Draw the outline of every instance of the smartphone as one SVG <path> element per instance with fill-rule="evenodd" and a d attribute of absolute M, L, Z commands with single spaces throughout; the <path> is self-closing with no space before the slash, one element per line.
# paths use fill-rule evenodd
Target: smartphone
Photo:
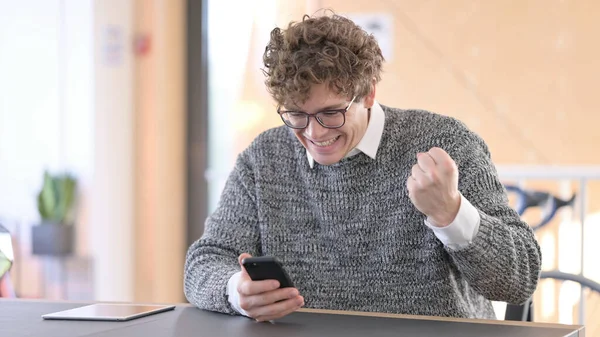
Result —
<path fill-rule="evenodd" d="M 262 257 L 254 257 L 243 259 L 242 264 L 252 280 L 256 281 L 273 279 L 279 281 L 281 287 L 279 288 L 294 287 L 294 286 L 289 276 L 279 261 L 274 257 L 264 256 Z"/>

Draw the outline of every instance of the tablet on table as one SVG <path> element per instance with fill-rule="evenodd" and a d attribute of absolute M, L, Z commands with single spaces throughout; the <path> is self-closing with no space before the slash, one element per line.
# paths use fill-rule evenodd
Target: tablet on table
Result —
<path fill-rule="evenodd" d="M 175 309 L 175 305 L 154 305 L 132 304 L 94 304 L 67 310 L 42 315 L 42 318 L 48 320 L 83 320 L 106 321 L 126 321 L 142 317 L 167 311 Z"/>

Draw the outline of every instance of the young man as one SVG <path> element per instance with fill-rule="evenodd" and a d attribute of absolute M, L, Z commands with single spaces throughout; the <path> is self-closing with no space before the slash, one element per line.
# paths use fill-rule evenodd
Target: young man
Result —
<path fill-rule="evenodd" d="M 266 87 L 279 104 L 278 113 L 286 125 L 263 132 L 239 157 L 225 187 L 217 210 L 208 218 L 203 236 L 189 248 L 185 268 L 185 294 L 190 302 L 202 309 L 244 315 L 262 321 L 280 318 L 303 306 L 314 308 L 495 319 L 490 300 L 522 303 L 535 291 L 540 270 L 541 252 L 532 231 L 510 207 L 484 141 L 455 119 L 424 111 L 396 109 L 379 104 L 375 99 L 383 58 L 375 39 L 349 20 L 335 15 L 310 18 L 290 25 L 286 30 L 274 29 L 264 55 Z M 279 288 L 276 280 L 252 281 L 239 263 L 245 256 L 275 256 L 282 262 L 297 288 Z"/>

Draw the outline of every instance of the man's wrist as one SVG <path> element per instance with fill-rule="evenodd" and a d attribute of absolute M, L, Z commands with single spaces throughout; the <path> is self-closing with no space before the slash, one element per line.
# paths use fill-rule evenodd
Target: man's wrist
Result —
<path fill-rule="evenodd" d="M 456 218 L 459 212 L 461 204 L 461 194 L 459 193 L 454 204 L 456 205 L 449 210 L 434 215 L 428 216 L 428 220 L 433 226 L 438 227 L 445 227 L 451 224 Z"/>
<path fill-rule="evenodd" d="M 229 280 L 228 280 L 226 293 L 230 304 L 234 310 L 242 315 L 247 316 L 247 312 L 240 307 L 239 300 L 239 294 L 237 290 L 238 286 L 241 276 L 241 270 L 231 276 Z"/>
<path fill-rule="evenodd" d="M 452 249 L 459 249 L 467 247 L 477 235 L 480 223 L 480 218 L 479 211 L 465 198 L 461 194 L 461 205 L 455 219 L 445 227 L 434 226 L 430 219 L 425 219 L 425 225 L 430 228 L 442 243 Z"/>

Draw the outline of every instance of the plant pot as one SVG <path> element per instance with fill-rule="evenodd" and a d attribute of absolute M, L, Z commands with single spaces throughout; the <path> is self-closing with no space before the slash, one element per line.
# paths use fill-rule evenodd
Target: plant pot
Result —
<path fill-rule="evenodd" d="M 72 253 L 74 236 L 74 226 L 54 223 L 44 223 L 32 227 L 32 254 L 37 255 L 54 256 L 69 255 Z"/>

